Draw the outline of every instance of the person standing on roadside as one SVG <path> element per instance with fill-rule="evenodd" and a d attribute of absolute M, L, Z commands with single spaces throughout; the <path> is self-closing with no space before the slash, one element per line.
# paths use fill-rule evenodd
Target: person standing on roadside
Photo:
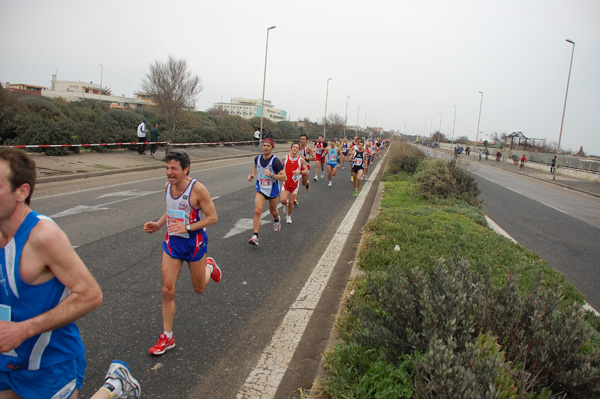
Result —
<path fill-rule="evenodd" d="M 263 140 L 262 147 L 263 154 L 255 157 L 252 173 L 248 177 L 248 181 L 252 182 L 255 177 L 257 178 L 255 199 L 254 203 L 253 234 L 249 241 L 250 245 L 259 246 L 259 241 L 258 237 L 261 224 L 261 217 L 264 206 L 267 200 L 269 201 L 269 209 L 271 214 L 274 218 L 273 228 L 275 232 L 279 232 L 281 228 L 280 217 L 277 207 L 278 203 L 278 198 L 280 194 L 279 181 L 286 182 L 287 178 L 282 162 L 277 157 L 272 154 L 274 143 L 272 139 L 267 138 Z"/>
<path fill-rule="evenodd" d="M 527 163 L 527 159 L 525 155 L 526 154 L 523 154 L 520 160 L 520 169 L 523 169 L 525 165 L 526 161 Z"/>
<path fill-rule="evenodd" d="M 207 247 L 208 239 L 205 228 L 216 223 L 218 219 L 216 209 L 209 193 L 205 186 L 196 180 L 189 177 L 190 166 L 191 162 L 187 153 L 182 150 L 171 150 L 165 155 L 167 181 L 165 185 L 166 199 L 166 211 L 157 222 L 150 221 L 144 224 L 143 229 L 150 234 L 160 230 L 166 223 L 167 231 L 163 245 L 161 272 L 163 281 L 162 292 L 162 302 L 163 332 L 159 334 L 159 338 L 156 343 L 149 351 L 151 355 L 162 355 L 165 351 L 175 347 L 173 328 L 175 312 L 175 302 L 176 284 L 184 262 L 187 262 L 191 273 L 193 288 L 196 293 L 202 294 L 211 279 L 215 282 L 221 281 L 221 271 L 212 257 L 207 257 Z"/>
<path fill-rule="evenodd" d="M 143 119 L 143 121 L 139 124 L 137 128 L 138 148 L 138 154 L 141 155 L 146 155 L 145 151 L 146 147 L 146 137 L 147 129 L 146 125 L 147 119 Z"/>
<path fill-rule="evenodd" d="M 260 142 L 261 134 L 260 130 L 258 128 L 254 133 L 253 137 L 254 137 L 255 142 L 255 146 L 258 147 Z"/>
<path fill-rule="evenodd" d="M 153 127 L 150 131 L 150 140 L 152 143 L 150 147 L 150 155 L 155 158 L 155 154 L 157 150 L 158 146 L 157 142 L 160 140 L 160 135 L 158 127 L 158 123 L 155 123 Z"/>
<path fill-rule="evenodd" d="M 102 302 L 102 293 L 98 284 L 76 252 L 63 230 L 49 218 L 30 209 L 30 203 L 36 180 L 36 163 L 24 152 L 8 147 L 0 148 L 0 398 L 26 398 L 77 397 L 82 386 L 86 367 L 85 348 L 75 321 L 97 308 Z"/>
<path fill-rule="evenodd" d="M 550 173 L 553 174 L 554 174 L 554 172 L 556 164 L 556 157 L 555 155 L 551 161 Z"/>

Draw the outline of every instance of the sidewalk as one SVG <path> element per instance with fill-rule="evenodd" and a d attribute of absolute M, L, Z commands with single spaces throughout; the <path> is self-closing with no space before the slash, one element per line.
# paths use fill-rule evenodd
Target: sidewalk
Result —
<path fill-rule="evenodd" d="M 489 160 L 482 159 L 482 161 L 478 161 L 478 157 L 471 153 L 471 156 L 461 155 L 461 159 L 466 160 L 474 164 L 481 162 L 483 164 L 503 169 L 515 173 L 527 176 L 550 183 L 558 185 L 565 188 L 581 192 L 600 198 L 600 182 L 580 179 L 559 174 L 556 175 L 556 180 L 553 181 L 553 175 L 551 175 L 548 168 L 545 170 L 541 170 L 531 167 L 527 163 L 523 169 L 520 169 L 520 166 L 513 163 L 501 162 L 496 162 L 491 156 Z"/>

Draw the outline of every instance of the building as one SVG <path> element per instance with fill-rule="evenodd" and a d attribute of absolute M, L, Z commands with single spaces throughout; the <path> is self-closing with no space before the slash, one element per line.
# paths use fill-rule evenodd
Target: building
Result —
<path fill-rule="evenodd" d="M 115 96 L 106 94 L 102 94 L 102 87 L 98 84 L 76 81 L 60 81 L 56 79 L 56 75 L 52 74 L 50 89 L 43 88 L 41 95 L 52 98 L 63 98 L 68 102 L 89 99 L 109 103 L 117 108 L 124 108 L 131 109 L 138 108 L 149 105 L 147 101 L 144 101 L 137 98 L 127 98 L 124 94 L 120 96 Z"/>
<path fill-rule="evenodd" d="M 230 103 L 219 102 L 213 104 L 213 108 L 217 110 L 227 111 L 231 115 L 239 116 L 245 119 L 250 119 L 256 117 L 261 117 L 261 111 L 262 99 L 247 99 L 242 97 L 240 98 L 232 98 Z M 265 100 L 264 105 L 265 106 L 264 117 L 276 123 L 287 119 L 287 112 L 273 107 L 271 101 Z"/>
<path fill-rule="evenodd" d="M 41 95 L 43 90 L 47 88 L 46 87 L 27 84 L 21 83 L 15 84 L 11 84 L 8 82 L 6 82 L 3 87 L 7 90 L 11 92 L 22 94 L 32 94 Z"/>

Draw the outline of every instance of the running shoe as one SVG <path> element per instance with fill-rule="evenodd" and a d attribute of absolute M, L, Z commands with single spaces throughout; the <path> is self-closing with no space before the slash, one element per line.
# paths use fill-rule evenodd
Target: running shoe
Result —
<path fill-rule="evenodd" d="M 351 176 L 351 182 L 353 182 L 353 176 Z"/>
<path fill-rule="evenodd" d="M 259 246 L 259 240 L 257 236 L 255 235 L 254 235 L 250 238 L 249 243 L 250 244 L 255 246 Z"/>
<path fill-rule="evenodd" d="M 110 392 L 112 398 L 131 398 L 138 399 L 141 395 L 141 388 L 139 383 L 131 374 L 129 366 L 125 362 L 118 360 L 113 360 L 106 375 L 103 387 Z M 113 381 L 110 380 L 117 380 L 121 382 L 121 391 L 118 393 L 114 392 L 117 390 Z"/>
<path fill-rule="evenodd" d="M 324 174 L 322 173 L 320 177 L 321 177 L 322 180 L 324 178 Z"/>
<path fill-rule="evenodd" d="M 306 190 L 308 193 L 310 190 L 310 185 L 307 181 Z"/>
<path fill-rule="evenodd" d="M 297 199 L 295 198 L 293 202 L 295 206 L 299 206 L 299 203 Z"/>
<path fill-rule="evenodd" d="M 274 221 L 273 228 L 274 232 L 279 232 L 281 228 L 281 224 L 280 221 L 276 221 L 275 223 Z"/>
<path fill-rule="evenodd" d="M 332 187 L 332 183 L 331 181 L 328 183 L 328 187 Z"/>
<path fill-rule="evenodd" d="M 292 224 L 292 220 L 291 216 L 287 216 L 286 219 L 286 224 Z"/>
<path fill-rule="evenodd" d="M 149 353 L 153 355 L 161 355 L 167 350 L 171 349 L 175 347 L 174 336 L 169 340 L 164 333 L 160 333 L 159 338 L 154 346 L 150 348 Z"/>
<path fill-rule="evenodd" d="M 342 169 L 343 170 L 346 168 L 343 166 Z"/>
<path fill-rule="evenodd" d="M 213 268 L 213 270 L 210 276 L 212 280 L 216 283 L 218 283 L 221 279 L 222 274 L 220 269 L 213 258 L 211 257 L 207 257 L 206 262 L 206 263 L 211 265 Z"/>
<path fill-rule="evenodd" d="M 315 182 L 316 181 L 318 181 L 318 177 L 316 174 L 314 177 Z"/>

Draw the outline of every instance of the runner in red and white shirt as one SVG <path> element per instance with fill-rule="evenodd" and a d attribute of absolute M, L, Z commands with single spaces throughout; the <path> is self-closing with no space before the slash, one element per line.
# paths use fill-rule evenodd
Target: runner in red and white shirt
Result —
<path fill-rule="evenodd" d="M 283 184 L 280 196 L 280 201 L 286 208 L 286 223 L 291 224 L 292 222 L 291 216 L 294 206 L 294 201 L 298 193 L 300 182 L 303 176 L 308 175 L 309 171 L 303 157 L 299 154 L 300 150 L 300 143 L 293 143 L 291 146 L 290 153 L 283 160 L 283 165 L 287 178 L 287 179 Z"/>
<path fill-rule="evenodd" d="M 325 143 L 322 135 L 319 135 L 317 142 L 315 143 L 316 163 L 316 167 L 314 179 L 316 181 L 318 181 L 318 176 L 321 172 L 321 178 L 324 178 L 324 167 L 325 159 L 324 148 L 326 147 L 326 143 Z"/>
<path fill-rule="evenodd" d="M 315 151 L 309 146 L 307 135 L 303 134 L 300 137 L 300 149 L 299 153 L 305 161 L 308 171 L 310 171 L 310 161 L 316 161 L 316 156 Z M 308 174 L 302 176 L 302 184 L 306 189 L 307 192 L 310 191 L 309 176 Z"/>

